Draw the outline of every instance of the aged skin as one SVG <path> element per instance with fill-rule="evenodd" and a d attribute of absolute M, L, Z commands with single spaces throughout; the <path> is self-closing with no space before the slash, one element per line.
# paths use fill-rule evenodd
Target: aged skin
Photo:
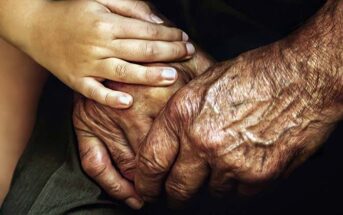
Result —
<path fill-rule="evenodd" d="M 287 38 L 276 43 L 246 53 L 230 61 L 216 64 L 176 93 L 155 121 L 140 149 L 138 156 L 138 163 L 135 179 L 135 188 L 145 201 L 152 201 L 158 197 L 164 188 L 172 203 L 182 203 L 190 199 L 204 185 L 208 186 L 210 191 L 216 195 L 231 192 L 247 195 L 252 194 L 289 172 L 304 161 L 323 144 L 337 122 L 341 120 L 343 115 L 343 1 L 328 1 L 315 17 L 299 30 Z"/>
<path fill-rule="evenodd" d="M 134 189 L 132 182 L 136 165 L 135 157 L 140 143 L 144 138 L 148 132 L 155 118 L 168 101 L 173 94 L 192 79 L 202 73 L 213 64 L 212 60 L 199 50 L 193 59 L 180 63 L 168 64 L 178 70 L 178 79 L 177 83 L 169 87 L 151 87 L 140 85 L 133 85 L 114 82 L 108 82 L 104 84 L 111 89 L 118 90 L 131 94 L 135 101 L 130 109 L 121 110 L 110 108 L 80 96 L 77 96 L 73 115 L 75 129 L 78 139 L 82 165 L 86 173 L 98 183 L 113 197 L 117 199 L 124 200 L 130 206 L 136 209 L 142 207 L 142 201 Z M 138 202 L 131 199 L 137 199 Z"/>
<path fill-rule="evenodd" d="M 281 176 L 285 175 L 304 161 L 323 143 L 343 114 L 342 101 L 342 60 L 342 2 L 329 0 L 325 7 L 305 26 L 289 37 L 276 43 L 244 54 L 233 60 L 214 65 L 202 75 L 210 64 L 191 63 L 192 67 L 186 66 L 189 70 L 178 67 L 180 71 L 198 71 L 197 75 L 188 75 L 193 72 L 179 72 L 180 78 L 175 86 L 167 88 L 149 88 L 138 86 L 107 83 L 109 87 L 133 93 L 136 105 L 132 109 L 119 111 L 104 107 L 81 97 L 77 99 L 74 117 L 74 122 L 79 141 L 82 164 L 86 172 L 93 178 L 111 195 L 115 198 L 123 200 L 133 208 L 140 208 L 143 203 L 129 181 L 135 175 L 136 189 L 146 202 L 153 200 L 165 189 L 172 202 L 184 202 L 191 198 L 202 185 L 208 185 L 211 192 L 217 195 L 234 191 L 246 195 L 253 194 Z M 153 123 L 154 119 L 172 94 L 194 76 L 201 75 L 176 93 Z M 138 151 L 138 170 L 134 172 L 135 166 L 134 154 Z M 153 125 L 146 139 L 141 143 L 152 124 Z M 112 154 L 113 164 L 108 154 L 108 150 Z M 114 167 L 120 169 L 121 175 Z"/>

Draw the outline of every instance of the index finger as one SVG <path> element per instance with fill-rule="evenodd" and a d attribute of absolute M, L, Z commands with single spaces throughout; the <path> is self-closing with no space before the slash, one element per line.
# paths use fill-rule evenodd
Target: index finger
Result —
<path fill-rule="evenodd" d="M 148 3 L 141 0 L 95 0 L 107 7 L 111 12 L 119 14 L 125 16 L 143 20 L 154 23 L 161 24 L 163 23 L 163 20 L 157 16 L 152 12 L 151 8 L 148 4 Z"/>
<path fill-rule="evenodd" d="M 119 16 L 114 16 L 110 14 L 109 16 L 111 20 L 116 19 L 113 23 L 117 23 L 113 27 L 113 31 L 115 34 L 115 38 L 122 39 L 133 39 L 133 38 L 137 39 L 167 41 L 188 41 L 189 37 L 186 33 L 181 30 L 177 28 L 160 25 L 148 22 L 127 17 Z"/>

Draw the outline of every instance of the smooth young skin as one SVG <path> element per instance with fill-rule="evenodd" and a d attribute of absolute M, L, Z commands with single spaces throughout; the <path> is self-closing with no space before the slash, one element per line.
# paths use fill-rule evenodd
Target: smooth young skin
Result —
<path fill-rule="evenodd" d="M 193 45 L 187 41 L 189 37 L 184 32 L 178 29 L 161 25 L 161 20 L 151 12 L 150 7 L 142 1 L 130 0 L 101 0 L 95 1 L 87 0 L 69 1 L 23 0 L 19 1 L 5 0 L 0 2 L 0 35 L 25 52 L 40 64 L 46 68 L 67 85 L 85 96 L 103 104 L 118 108 L 127 108 L 133 104 L 132 97 L 126 93 L 112 90 L 103 86 L 101 81 L 105 79 L 126 83 L 140 84 L 152 86 L 165 86 L 173 84 L 177 79 L 177 71 L 170 67 L 148 67 L 139 65 L 133 62 L 148 63 L 181 60 L 189 58 L 194 54 L 195 50 Z"/>
<path fill-rule="evenodd" d="M 268 46 L 248 52 L 233 60 L 215 65 L 202 75 L 177 92 L 156 120 L 145 140 L 140 146 L 135 182 L 136 189 L 146 202 L 158 198 L 163 188 L 173 205 L 180 205 L 193 197 L 201 186 L 207 186 L 211 193 L 218 195 L 230 192 L 237 192 L 244 195 L 252 194 L 289 172 L 308 158 L 326 139 L 334 127 L 343 118 L 343 1 L 330 0 L 310 22 L 288 38 Z"/>
<path fill-rule="evenodd" d="M 46 71 L 35 63 L 25 54 L 4 41 L 0 39 L 0 72 L 1 76 L 0 83 L 0 165 L 0 206 L 8 191 L 15 167 L 29 139 L 34 124 L 38 100 L 47 75 Z"/>

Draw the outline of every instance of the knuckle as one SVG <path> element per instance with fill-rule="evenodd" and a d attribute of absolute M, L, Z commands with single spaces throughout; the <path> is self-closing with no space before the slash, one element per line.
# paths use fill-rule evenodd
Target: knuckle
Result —
<path fill-rule="evenodd" d="M 114 151 L 116 152 L 112 152 L 114 160 L 116 164 L 116 165 L 120 170 L 123 175 L 131 175 L 133 172 L 136 166 L 135 157 L 128 152 L 122 152 Z"/>
<path fill-rule="evenodd" d="M 190 138 L 192 142 L 197 143 L 198 147 L 202 148 L 201 149 L 201 150 L 206 151 L 209 155 L 217 157 L 220 156 L 221 151 L 222 147 L 228 143 L 224 140 L 226 139 L 226 135 L 222 132 L 217 130 L 211 126 L 204 126 L 204 122 L 202 120 L 196 119 L 194 123 L 190 126 L 189 135 Z"/>
<path fill-rule="evenodd" d="M 106 169 L 107 165 L 106 162 L 103 161 L 98 158 L 96 151 L 94 147 L 90 147 L 88 150 L 83 153 L 81 151 L 81 163 L 84 170 L 89 176 L 94 177 L 95 177 L 102 174 Z"/>
<path fill-rule="evenodd" d="M 148 58 L 157 56 L 157 51 L 155 46 L 150 42 L 146 42 L 143 48 L 143 54 L 145 57 L 149 57 Z"/>
<path fill-rule="evenodd" d="M 183 87 L 185 88 L 182 88 L 171 98 L 167 104 L 168 111 L 167 112 L 169 117 L 176 119 L 185 120 L 192 119 L 193 115 L 195 112 L 198 105 L 196 103 L 194 95 L 187 87 Z"/>
<path fill-rule="evenodd" d="M 155 78 L 154 73 L 152 69 L 150 68 L 146 68 L 144 71 L 144 77 L 145 81 L 150 82 L 151 82 L 155 81 L 156 77 Z"/>
<path fill-rule="evenodd" d="M 146 31 L 149 36 L 153 38 L 158 38 L 159 34 L 159 29 L 158 31 L 157 27 L 152 24 L 146 24 Z"/>
<path fill-rule="evenodd" d="M 139 156 L 138 168 L 137 166 L 137 168 L 141 170 L 143 174 L 153 176 L 158 176 L 165 173 L 167 168 L 163 165 L 157 161 L 150 161 L 154 159 L 150 159 L 146 158 L 143 156 Z"/>
<path fill-rule="evenodd" d="M 192 194 L 192 192 L 186 188 L 186 187 L 181 184 L 177 182 L 168 182 L 166 185 L 166 192 L 167 192 L 169 196 L 173 197 L 173 198 L 181 201 L 185 201 L 191 198 Z"/>
<path fill-rule="evenodd" d="M 118 183 L 114 183 L 110 184 L 107 190 L 110 194 L 114 194 L 114 195 L 121 192 L 122 190 L 122 185 Z"/>
<path fill-rule="evenodd" d="M 127 64 L 122 63 L 120 64 L 116 64 L 112 67 L 114 67 L 115 80 L 119 81 L 124 80 L 127 75 L 128 71 L 128 67 Z"/>
<path fill-rule="evenodd" d="M 107 32 L 109 28 L 109 24 L 105 22 L 102 20 L 96 20 L 95 22 L 94 20 L 93 27 L 93 32 L 94 32 L 98 35 L 103 35 L 105 31 L 106 32 Z"/>
<path fill-rule="evenodd" d="M 92 87 L 88 87 L 88 89 L 86 93 L 86 96 L 91 99 L 97 98 L 96 97 L 98 88 L 97 90 L 97 87 L 93 86 Z"/>
<path fill-rule="evenodd" d="M 174 46 L 171 50 L 172 55 L 176 57 L 182 57 L 184 54 L 183 48 L 180 46 Z"/>
<path fill-rule="evenodd" d="M 121 173 L 124 177 L 128 179 L 132 179 L 134 178 L 134 174 L 136 167 L 136 163 L 133 161 L 125 163 L 121 164 L 123 165 L 118 165 Z"/>

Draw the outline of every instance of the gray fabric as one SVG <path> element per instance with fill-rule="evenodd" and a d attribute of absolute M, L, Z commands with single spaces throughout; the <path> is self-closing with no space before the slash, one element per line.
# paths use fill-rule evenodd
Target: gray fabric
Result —
<path fill-rule="evenodd" d="M 109 200 L 99 187 L 94 184 L 82 171 L 80 165 L 71 122 L 71 92 L 66 90 L 66 88 L 52 78 L 48 84 L 40 106 L 38 121 L 29 145 L 17 168 L 11 190 L 3 206 L 3 214 L 63 214 L 67 213 L 76 214 L 88 214 L 86 213 L 81 213 L 83 207 L 95 214 L 111 214 L 118 212 L 117 214 L 123 214 L 116 203 Z"/>

